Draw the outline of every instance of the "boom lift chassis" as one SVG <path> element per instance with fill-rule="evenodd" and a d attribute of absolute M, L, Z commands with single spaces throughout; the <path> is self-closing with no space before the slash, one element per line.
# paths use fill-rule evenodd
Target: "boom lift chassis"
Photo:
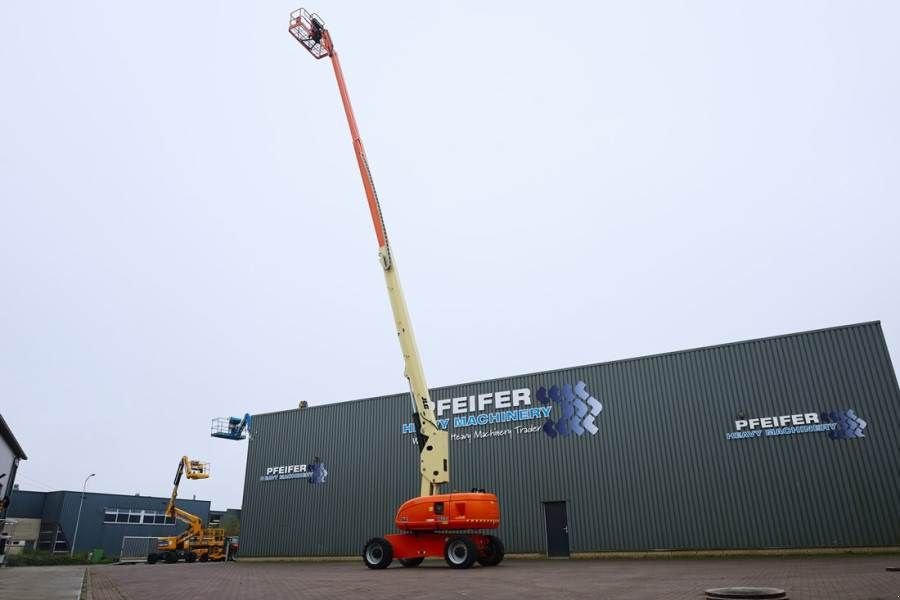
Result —
<path fill-rule="evenodd" d="M 499 538 L 479 532 L 499 527 L 500 511 L 496 495 L 479 490 L 466 493 L 439 493 L 440 486 L 449 482 L 449 435 L 437 425 L 416 342 L 397 270 L 396 260 L 391 251 L 379 202 L 333 41 L 321 18 L 301 8 L 290 14 L 289 32 L 316 59 L 330 57 L 342 101 L 379 248 L 378 255 L 384 274 L 397 333 L 404 361 L 404 374 L 409 383 L 419 452 L 421 481 L 420 495 L 399 506 L 395 519 L 396 527 L 405 533 L 369 539 L 363 548 L 363 562 L 371 569 L 384 569 L 396 558 L 405 567 L 417 567 L 427 557 L 443 557 L 452 568 L 468 568 L 477 561 L 484 566 L 494 566 L 503 559 L 503 546 Z"/>

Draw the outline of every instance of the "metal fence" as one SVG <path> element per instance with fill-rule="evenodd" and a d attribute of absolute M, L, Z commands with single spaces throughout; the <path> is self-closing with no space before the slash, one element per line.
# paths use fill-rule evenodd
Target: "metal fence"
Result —
<path fill-rule="evenodd" d="M 133 562 L 146 562 L 149 552 L 156 552 L 158 548 L 158 537 L 123 536 L 119 560 L 120 563 Z"/>

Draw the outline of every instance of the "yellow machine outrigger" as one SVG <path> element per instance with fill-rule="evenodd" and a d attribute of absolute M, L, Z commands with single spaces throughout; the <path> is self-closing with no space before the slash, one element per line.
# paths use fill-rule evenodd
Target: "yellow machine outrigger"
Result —
<path fill-rule="evenodd" d="M 190 563 L 198 560 L 202 562 L 226 560 L 224 529 L 203 528 L 203 522 L 199 517 L 181 509 L 176 506 L 177 494 L 182 475 L 192 480 L 209 478 L 209 464 L 190 459 L 183 455 L 178 465 L 174 482 L 174 487 L 165 511 L 167 517 L 176 519 L 186 524 L 188 528 L 178 536 L 159 537 L 157 552 L 148 554 L 147 562 L 151 564 L 161 560 L 167 563 L 177 563 L 180 559 Z"/>

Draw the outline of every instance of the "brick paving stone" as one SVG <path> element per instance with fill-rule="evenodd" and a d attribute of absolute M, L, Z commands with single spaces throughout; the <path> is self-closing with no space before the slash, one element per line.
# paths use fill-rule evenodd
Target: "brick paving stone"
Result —
<path fill-rule="evenodd" d="M 122 600 L 125 598 L 108 571 L 102 570 L 92 567 L 89 571 L 89 591 L 90 595 L 89 600 Z"/>
<path fill-rule="evenodd" d="M 525 598 L 642 600 L 701 599 L 706 588 L 737 586 L 760 586 L 784 588 L 792 600 L 846 599 L 851 600 L 897 600 L 900 596 L 900 573 L 887 572 L 884 567 L 900 565 L 900 556 L 877 557 L 773 558 L 700 560 L 509 560 L 494 568 L 475 567 L 467 571 L 449 570 L 442 561 L 426 561 L 420 568 L 393 567 L 384 571 L 373 571 L 356 562 L 292 562 L 270 563 L 245 562 L 200 564 L 100 566 L 90 568 L 95 600 L 152 600 L 177 597 L 204 600 L 350 599 L 354 598 L 379 599 L 408 598 L 419 600 L 441 600 L 451 598 L 489 598 L 493 600 L 520 600 Z"/>

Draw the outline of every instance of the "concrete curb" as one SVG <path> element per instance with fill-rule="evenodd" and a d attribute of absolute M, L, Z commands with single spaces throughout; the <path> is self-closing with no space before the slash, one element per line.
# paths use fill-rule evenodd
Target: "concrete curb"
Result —
<path fill-rule="evenodd" d="M 900 554 L 900 547 L 853 547 L 831 548 L 778 548 L 754 550 L 709 550 L 697 551 L 667 550 L 632 552 L 573 553 L 571 558 L 576 559 L 714 559 L 742 558 L 797 557 L 858 556 L 889 555 Z"/>
<path fill-rule="evenodd" d="M 626 559 L 638 560 L 651 559 L 719 559 L 742 558 L 803 557 L 895 555 L 900 555 L 900 545 L 889 547 L 863 547 L 817 548 L 804 549 L 796 548 L 749 550 L 707 550 L 697 551 L 675 550 L 665 550 L 630 552 L 588 552 L 572 553 L 569 559 L 580 560 L 603 560 Z M 358 556 L 285 556 L 281 557 L 240 557 L 237 562 L 257 563 L 302 562 L 316 563 L 362 561 Z M 507 554 L 505 558 L 523 560 L 549 560 L 546 555 L 535 553 L 522 553 L 520 554 Z"/>
<path fill-rule="evenodd" d="M 93 600 L 93 596 L 91 592 L 90 567 L 85 567 L 85 569 L 82 581 L 82 586 L 79 595 L 76 597 L 80 600 Z"/>
<path fill-rule="evenodd" d="M 313 563 L 328 562 L 354 562 L 362 560 L 360 556 L 323 556 L 319 557 L 301 556 L 288 556 L 286 557 L 244 557 L 238 559 L 234 562 L 261 563 L 292 562 L 309 562 Z M 546 555 L 536 554 L 523 554 L 506 554 L 505 558 L 511 559 L 538 560 L 546 559 Z M 433 560 L 444 560 L 436 556 Z"/>

